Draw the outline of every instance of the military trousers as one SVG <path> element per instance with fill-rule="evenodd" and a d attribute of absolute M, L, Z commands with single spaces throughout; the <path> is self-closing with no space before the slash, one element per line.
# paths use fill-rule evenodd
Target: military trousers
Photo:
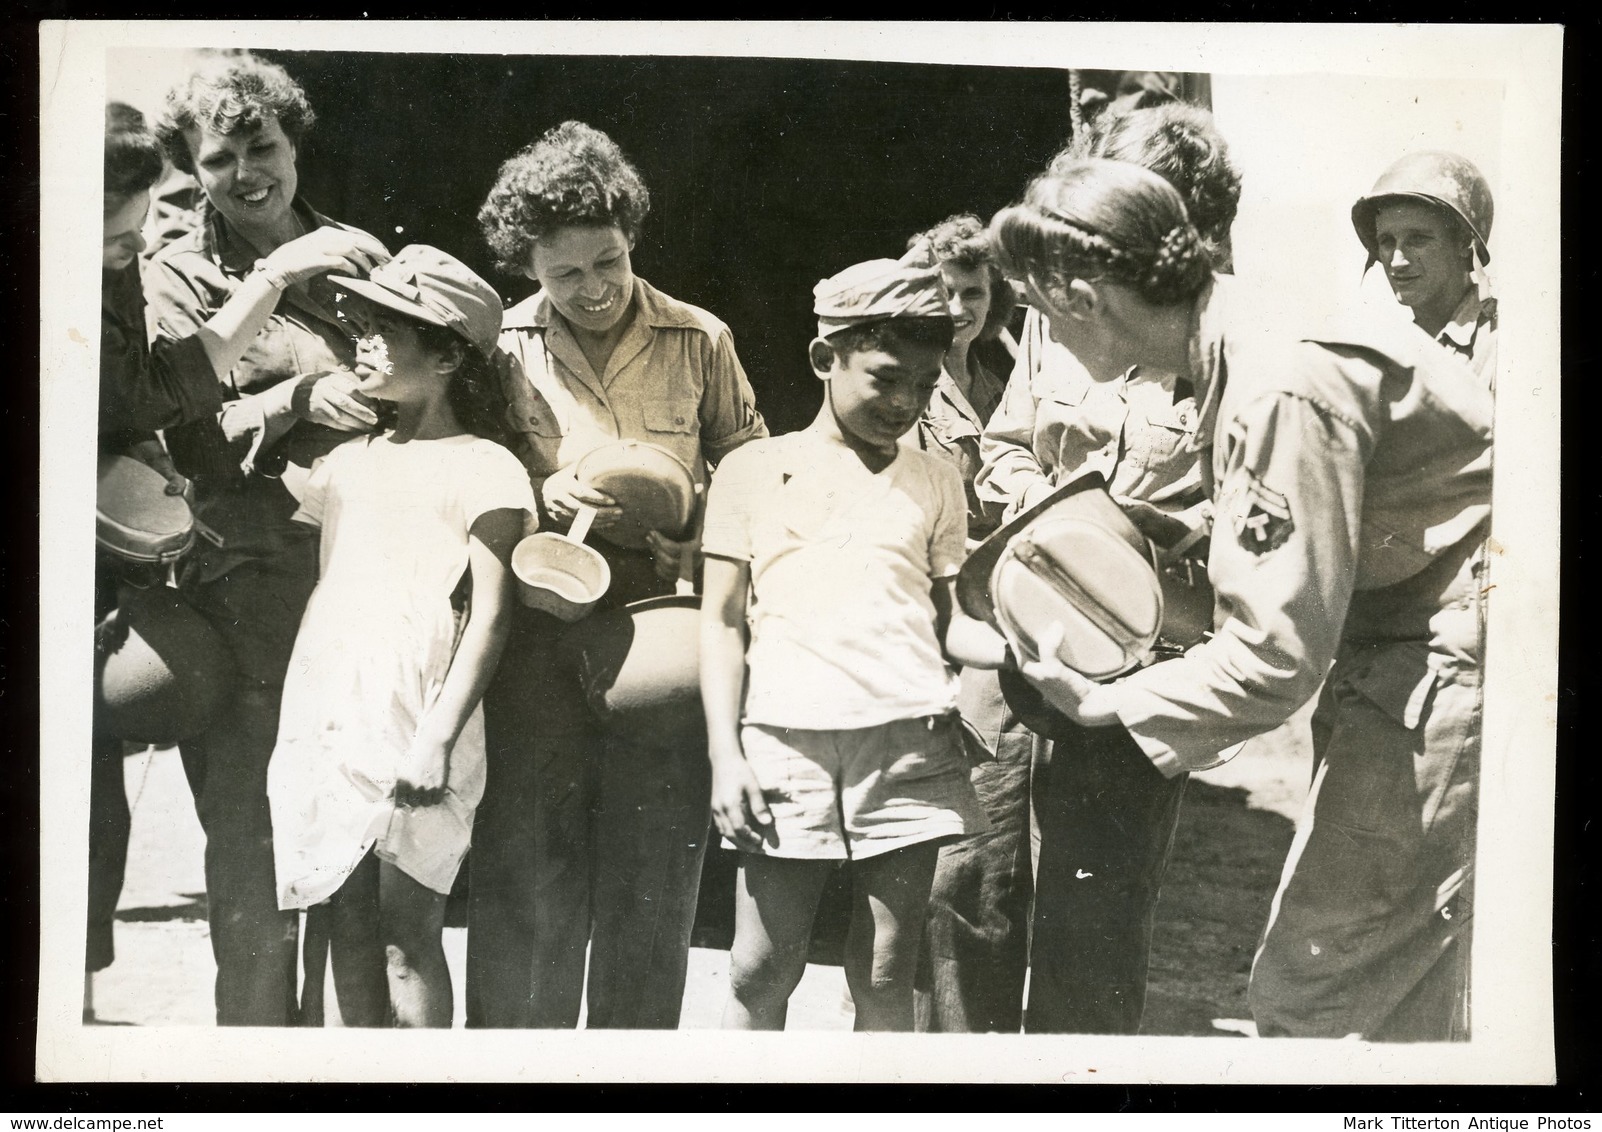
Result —
<path fill-rule="evenodd" d="M 1473 875 L 1482 700 L 1478 668 L 1433 668 L 1422 643 L 1344 649 L 1326 684 L 1313 719 L 1314 777 L 1252 972 L 1250 1002 L 1260 1035 L 1427 1041 L 1463 1040 L 1468 1037 L 1468 969 L 1473 917 Z"/>

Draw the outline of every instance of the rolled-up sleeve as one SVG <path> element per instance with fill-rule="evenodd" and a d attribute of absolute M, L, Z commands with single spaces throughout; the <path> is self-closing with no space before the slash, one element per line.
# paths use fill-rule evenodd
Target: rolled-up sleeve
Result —
<path fill-rule="evenodd" d="M 1024 509 L 1026 496 L 1037 484 L 1050 488 L 1050 477 L 1037 460 L 1034 448 L 1037 408 L 1033 390 L 1033 376 L 1040 364 L 1041 319 L 1032 309 L 1028 314 L 1015 364 L 997 408 L 987 424 L 980 442 L 981 467 L 974 480 L 975 492 L 981 503 L 1004 507 L 1003 522 Z"/>
<path fill-rule="evenodd" d="M 177 470 L 190 477 L 236 476 L 259 442 L 259 436 L 247 430 L 234 430 L 242 434 L 231 441 L 219 422 L 219 415 L 230 400 L 238 396 L 231 374 L 211 374 L 211 384 L 216 393 L 216 407 L 211 411 L 169 426 L 164 437 Z M 197 333 L 214 312 L 212 302 L 192 280 L 160 256 L 149 264 L 145 281 L 148 326 L 154 355 L 171 356 L 171 351 L 198 348 L 203 359 L 205 355 Z M 209 360 L 205 368 L 211 373 Z"/>
<path fill-rule="evenodd" d="M 1335 654 L 1352 594 L 1362 517 L 1365 463 L 1373 442 L 1365 424 L 1342 418 L 1309 398 L 1273 391 L 1245 403 L 1226 423 L 1217 473 L 1220 486 L 1208 571 L 1217 596 L 1215 636 L 1182 657 L 1137 672 L 1122 683 L 1118 717 L 1160 771 L 1167 775 L 1219 765 L 1243 741 L 1279 725 L 1316 692 Z"/>
<path fill-rule="evenodd" d="M 755 394 L 735 351 L 732 334 L 726 327 L 707 339 L 703 354 L 705 381 L 700 407 L 701 444 L 706 460 L 715 465 L 730 452 L 751 440 L 768 436 L 767 426 L 755 403 Z"/>

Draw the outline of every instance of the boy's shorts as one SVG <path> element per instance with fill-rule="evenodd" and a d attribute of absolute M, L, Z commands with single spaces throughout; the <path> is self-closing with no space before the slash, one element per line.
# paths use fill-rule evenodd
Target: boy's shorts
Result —
<path fill-rule="evenodd" d="M 963 755 L 956 715 L 908 719 L 865 728 L 834 730 L 806 730 L 747 724 L 741 729 L 744 753 L 773 816 L 779 844 L 764 844 L 760 853 L 783 858 L 839 860 L 871 857 L 914 844 L 984 832 L 989 825 L 969 780 L 969 770 Z"/>

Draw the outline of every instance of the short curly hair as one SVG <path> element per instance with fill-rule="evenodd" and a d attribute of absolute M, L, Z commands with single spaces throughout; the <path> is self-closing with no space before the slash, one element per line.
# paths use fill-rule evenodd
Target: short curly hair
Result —
<path fill-rule="evenodd" d="M 1227 143 L 1217 128 L 1213 115 L 1203 108 L 1179 101 L 1165 104 L 1103 114 L 1052 163 L 1051 173 L 1081 158 L 1104 158 L 1134 163 L 1157 173 L 1181 192 L 1190 218 L 1217 266 L 1227 265 L 1230 230 L 1240 201 L 1242 177 L 1230 158 Z"/>
<path fill-rule="evenodd" d="M 108 216 L 120 208 L 135 194 L 151 188 L 161 176 L 163 162 L 160 148 L 142 113 L 129 105 L 119 102 L 109 102 L 106 107 L 104 166 L 104 201 Z"/>
<path fill-rule="evenodd" d="M 552 129 L 504 163 L 477 219 L 500 270 L 519 275 L 528 267 L 535 243 L 553 230 L 565 226 L 618 227 L 632 245 L 650 208 L 649 192 L 637 169 L 608 135 L 581 122 L 570 120 Z"/>
<path fill-rule="evenodd" d="M 996 258 L 989 234 L 983 222 L 971 212 L 952 216 L 931 228 L 908 239 L 909 251 L 922 243 L 930 248 L 937 264 L 952 263 L 971 270 L 983 269 L 989 281 L 990 304 L 986 319 L 975 341 L 987 342 L 997 339 L 1008 324 L 1016 304 L 1016 297 Z"/>
<path fill-rule="evenodd" d="M 224 135 L 257 131 L 268 117 L 276 118 L 287 139 L 297 145 L 315 123 L 315 116 L 302 88 L 281 66 L 246 53 L 212 57 L 169 91 L 155 133 L 172 164 L 185 173 L 195 174 L 194 162 L 184 135 L 188 129 L 205 128 Z"/>

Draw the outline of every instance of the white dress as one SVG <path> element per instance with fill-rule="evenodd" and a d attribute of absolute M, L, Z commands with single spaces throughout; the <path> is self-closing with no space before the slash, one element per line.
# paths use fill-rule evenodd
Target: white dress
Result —
<path fill-rule="evenodd" d="M 469 843 L 474 811 L 484 789 L 483 708 L 475 708 L 452 751 L 443 803 L 403 810 L 391 798 L 398 764 L 440 691 L 459 637 L 459 620 L 449 600 L 468 567 L 468 534 L 473 521 L 488 511 L 507 508 L 535 514 L 527 471 L 508 450 L 486 439 L 465 435 L 395 444 L 387 436 L 355 438 L 326 455 L 313 469 L 295 519 L 321 527 L 320 580 L 305 610 L 285 682 L 278 739 L 268 770 L 278 901 L 282 909 L 304 908 L 331 897 L 371 848 L 431 890 L 449 892 Z"/>

